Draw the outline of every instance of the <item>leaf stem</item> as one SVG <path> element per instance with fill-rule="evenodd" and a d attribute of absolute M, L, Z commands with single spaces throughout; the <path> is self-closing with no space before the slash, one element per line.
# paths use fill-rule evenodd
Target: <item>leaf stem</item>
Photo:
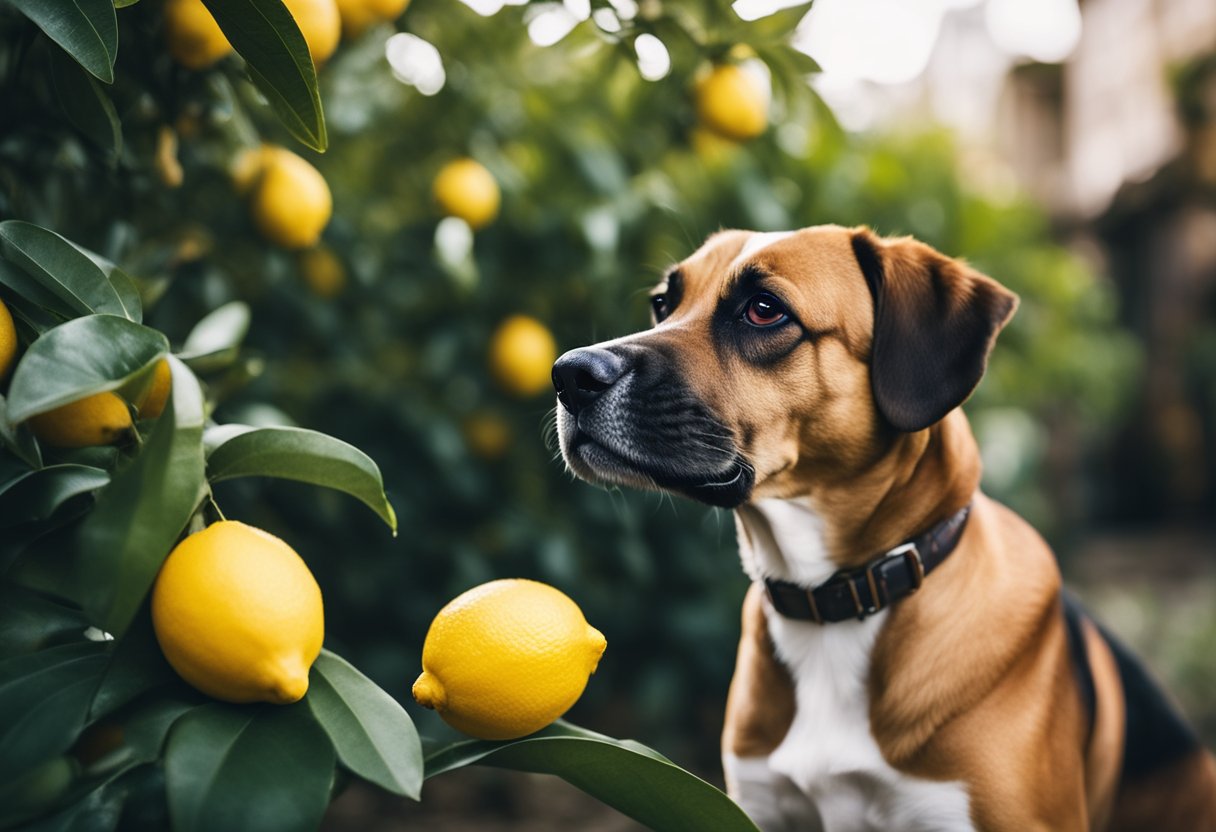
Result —
<path fill-rule="evenodd" d="M 226 522 L 226 518 L 214 497 L 213 491 L 208 487 L 207 498 L 215 512 L 219 516 L 220 520 Z"/>

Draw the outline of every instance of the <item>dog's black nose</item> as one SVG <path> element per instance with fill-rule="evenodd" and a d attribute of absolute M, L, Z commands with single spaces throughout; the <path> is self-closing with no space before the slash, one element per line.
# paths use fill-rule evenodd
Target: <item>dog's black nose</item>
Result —
<path fill-rule="evenodd" d="M 553 366 L 552 380 L 560 402 L 572 415 L 588 406 L 625 373 L 625 360 L 604 348 L 588 347 L 569 351 L 560 357 Z"/>

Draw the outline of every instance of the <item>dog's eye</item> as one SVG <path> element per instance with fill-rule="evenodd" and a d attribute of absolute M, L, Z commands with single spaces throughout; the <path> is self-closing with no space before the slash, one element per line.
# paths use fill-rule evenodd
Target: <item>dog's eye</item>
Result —
<path fill-rule="evenodd" d="M 755 327 L 763 328 L 772 327 L 785 322 L 789 317 L 784 307 L 774 296 L 762 293 L 755 296 L 748 301 L 743 317 L 746 322 Z"/>
<path fill-rule="evenodd" d="M 652 309 L 656 322 L 660 322 L 666 318 L 669 312 L 667 296 L 664 294 L 658 294 L 651 297 L 651 303 Z"/>

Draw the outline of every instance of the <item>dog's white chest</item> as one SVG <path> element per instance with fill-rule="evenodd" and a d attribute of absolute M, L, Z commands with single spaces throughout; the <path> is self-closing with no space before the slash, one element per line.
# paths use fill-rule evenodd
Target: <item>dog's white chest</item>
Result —
<path fill-rule="evenodd" d="M 779 659 L 789 668 L 795 681 L 796 708 L 793 722 L 782 744 L 766 758 L 724 760 L 732 794 L 766 832 L 883 832 L 960 832 L 973 829 L 965 786 L 910 777 L 887 764 L 870 729 L 868 683 L 872 648 L 888 613 L 881 612 L 862 621 L 837 622 L 826 626 L 786 619 L 770 610 L 767 614 L 770 634 Z M 751 545 L 742 552 L 746 569 L 755 579 L 770 576 L 816 583 L 827 578 L 833 571 L 803 506 L 791 506 L 787 501 L 766 501 L 751 515 L 741 515 Z"/>
<path fill-rule="evenodd" d="M 880 613 L 861 622 L 841 622 L 827 626 L 787 620 L 770 613 L 769 628 L 779 657 L 790 669 L 796 681 L 796 716 L 785 739 L 767 760 L 772 772 L 791 781 L 813 806 L 824 832 L 851 832 L 864 830 L 947 831 L 972 829 L 967 794 L 961 785 L 912 778 L 897 771 L 884 760 L 870 729 L 867 685 L 870 651 L 887 614 Z"/>

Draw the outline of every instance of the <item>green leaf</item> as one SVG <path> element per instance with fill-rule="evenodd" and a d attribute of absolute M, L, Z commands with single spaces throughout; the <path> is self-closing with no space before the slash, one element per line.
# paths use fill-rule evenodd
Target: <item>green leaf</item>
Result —
<path fill-rule="evenodd" d="M 52 3 L 45 0 L 8 0 L 11 4 L 37 25 L 48 37 L 58 44 L 82 66 L 104 83 L 112 83 L 114 79 L 113 69 L 118 47 L 118 34 L 116 16 L 111 0 L 56 0 Z"/>
<path fill-rule="evenodd" d="M 381 474 L 374 461 L 360 450 L 342 441 L 318 432 L 294 427 L 255 428 L 235 435 L 211 451 L 207 460 L 208 479 L 212 482 L 247 476 L 265 476 L 294 480 L 340 490 L 362 501 L 378 514 L 396 533 L 396 516 L 385 494 Z"/>
<path fill-rule="evenodd" d="M 101 724 L 111 731 L 118 728 L 117 744 L 93 762 L 59 800 L 60 810 L 23 829 L 28 832 L 107 832 L 116 826 L 122 814 L 125 828 L 155 829 L 168 827 L 163 812 L 157 818 L 155 806 L 149 807 L 150 802 L 164 804 L 164 782 L 158 766 L 146 765 L 158 761 L 167 736 L 176 720 L 198 705 L 197 701 L 175 697 L 149 698 L 125 711 L 120 719 L 110 720 Z M 156 822 L 140 822 L 147 814 L 150 807 Z M 123 816 L 124 803 L 133 811 Z M 80 769 L 79 762 L 71 760 L 74 769 Z M 0 807 L 5 805 L 0 795 Z"/>
<path fill-rule="evenodd" d="M 227 354 L 234 354 L 247 333 L 250 325 L 251 315 L 248 305 L 240 301 L 234 301 L 226 304 L 210 312 L 196 324 L 185 340 L 180 356 L 185 361 L 193 361 L 201 358 Z"/>
<path fill-rule="evenodd" d="M 120 121 L 113 104 L 108 95 L 96 80 L 60 50 L 54 50 L 50 57 L 52 83 L 61 108 L 69 122 L 87 138 L 102 150 L 110 167 L 115 167 L 121 154 L 123 140 Z"/>
<path fill-rule="evenodd" d="M 156 640 L 149 611 L 145 605 L 112 650 L 108 664 L 91 703 L 89 713 L 90 720 L 114 711 L 151 689 L 179 682 L 179 678 L 168 664 Z"/>
<path fill-rule="evenodd" d="M 517 741 L 495 742 L 473 740 L 454 743 L 426 756 L 426 774 L 428 778 L 466 765 L 479 764 L 558 776 L 657 832 L 684 832 L 691 829 L 711 829 L 715 832 L 758 832 L 757 827 L 726 794 L 650 749 L 631 741 L 619 741 L 560 721 L 546 729 Z"/>
<path fill-rule="evenodd" d="M 124 309 L 123 316 L 137 323 L 142 323 L 143 316 L 142 303 L 138 287 L 132 277 L 113 264 L 102 261 L 97 264 L 107 276 Z"/>
<path fill-rule="evenodd" d="M 67 750 L 83 728 L 88 707 L 106 661 L 102 644 L 84 642 L 50 648 L 36 653 L 14 657 L 0 662 L 0 783 L 8 780 L 32 766 Z"/>
<path fill-rule="evenodd" d="M 41 818 L 21 828 L 23 832 L 112 832 L 117 826 L 123 810 L 123 804 L 127 796 L 126 789 L 118 787 L 123 781 L 114 782 L 107 780 L 104 784 L 50 816 Z"/>
<path fill-rule="evenodd" d="M 7 417 L 11 424 L 18 424 L 35 415 L 99 392 L 113 390 L 161 359 L 168 350 L 168 341 L 160 332 L 115 315 L 92 315 L 69 321 L 45 333 L 28 348 L 14 372 L 9 392 Z"/>
<path fill-rule="evenodd" d="M 5 260 L 0 259 L 0 284 L 9 288 L 22 301 L 33 309 L 51 313 L 61 318 L 68 319 L 79 316 L 76 307 L 64 301 L 21 269 Z M 16 317 L 20 310 L 10 304 L 10 309 Z M 50 326 L 38 326 L 39 333 Z M 60 321 L 55 319 L 51 325 L 57 325 Z"/>
<path fill-rule="evenodd" d="M 343 659 L 324 649 L 312 667 L 307 702 L 317 720 L 329 735 L 341 763 L 356 774 L 396 794 L 419 799 L 423 773 L 422 748 L 413 722 L 399 703 Z"/>
<path fill-rule="evenodd" d="M 130 749 L 135 760 L 139 762 L 152 762 L 160 757 L 167 737 L 172 727 L 180 717 L 199 706 L 199 702 L 175 697 L 154 698 L 122 719 L 123 743 Z"/>
<path fill-rule="evenodd" d="M 787 41 L 801 20 L 805 17 L 812 3 L 808 2 L 797 4 L 750 22 L 741 20 L 734 26 L 739 41 L 755 46 Z"/>
<path fill-rule="evenodd" d="M 60 526 L 57 522 L 52 528 L 41 533 L 20 536 L 9 533 L 0 537 L 0 559 L 7 563 L 15 559 L 8 568 L 6 576 L 17 584 L 81 608 L 82 582 L 76 563 L 79 559 L 76 539 L 79 523 Z"/>
<path fill-rule="evenodd" d="M 0 447 L 6 448 L 33 469 L 42 466 L 41 454 L 37 443 L 27 427 L 13 427 L 8 418 L 8 402 L 4 396 L 0 394 Z"/>
<path fill-rule="evenodd" d="M 39 594 L 10 583 L 0 590 L 0 659 L 33 652 L 57 643 L 72 639 L 79 640 L 89 624 L 81 611 L 53 601 Z"/>
<path fill-rule="evenodd" d="M 50 230 L 18 220 L 0 221 L 0 253 L 10 262 L 24 270 L 28 275 L 57 297 L 75 314 L 107 313 L 127 317 L 127 309 L 105 273 L 91 258 L 66 239 Z"/>
<path fill-rule="evenodd" d="M 71 464 L 49 466 L 29 473 L 17 480 L 0 487 L 0 529 L 50 518 L 61 505 L 73 497 L 96 490 L 108 484 L 110 477 L 106 471 L 88 466 Z"/>
<path fill-rule="evenodd" d="M 93 621 L 117 637 L 122 635 L 148 592 L 162 564 L 206 493 L 202 444 L 204 416 L 202 394 L 197 379 L 179 360 L 169 355 L 172 377 L 172 392 L 164 411 L 135 461 L 118 473 L 99 497 L 95 509 L 86 517 L 80 532 L 80 550 L 89 554 L 78 563 L 85 591 L 83 604 Z"/>
<path fill-rule="evenodd" d="M 209 832 L 213 830 L 271 832 L 297 832 L 316 829 L 328 804 L 336 754 L 328 737 L 303 703 L 286 706 L 233 707 L 219 704 L 203 705 L 180 718 L 171 730 L 165 754 L 166 785 L 171 819 L 175 832 Z"/>
<path fill-rule="evenodd" d="M 288 130 L 306 146 L 323 153 L 328 140 L 321 102 L 317 87 L 316 73 L 307 45 L 294 19 L 280 0 L 203 0 L 234 49 L 247 61 L 249 76 L 267 98 Z"/>
<path fill-rule="evenodd" d="M 78 766 L 72 758 L 64 755 L 54 757 L 34 766 L 11 781 L 0 783 L 0 828 L 6 828 L 41 814 L 59 801 L 70 788 L 77 775 Z"/>

